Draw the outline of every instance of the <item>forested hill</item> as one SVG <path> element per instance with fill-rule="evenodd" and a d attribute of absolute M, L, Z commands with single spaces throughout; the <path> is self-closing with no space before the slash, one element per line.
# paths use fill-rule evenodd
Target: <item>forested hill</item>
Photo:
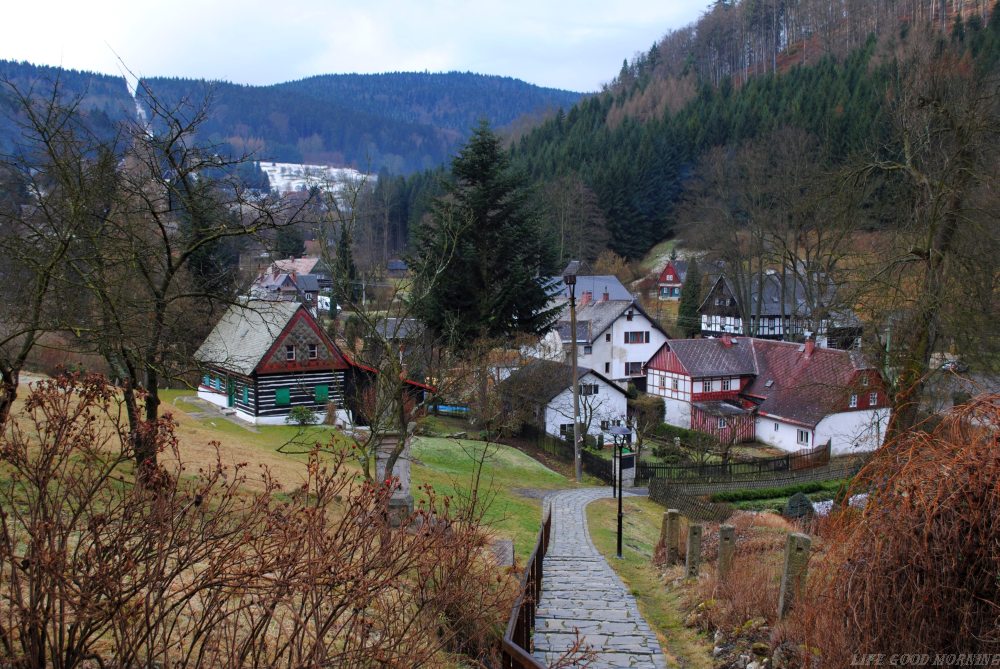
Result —
<path fill-rule="evenodd" d="M 0 60 L 0 82 L 9 82 L 25 95 L 30 91 L 42 94 L 52 91 L 52 84 L 58 85 L 62 98 L 67 102 L 73 102 L 90 127 L 101 137 L 107 138 L 115 132 L 120 121 L 135 116 L 135 105 L 123 77 L 45 66 L 39 66 L 24 62 Z M 0 154 L 9 155 L 17 144 L 20 131 L 18 124 L 25 120 L 20 107 L 14 99 L 12 88 L 4 84 L 0 89 Z"/>
<path fill-rule="evenodd" d="M 386 169 L 397 174 L 432 168 L 445 162 L 482 117 L 497 125 L 504 125 L 525 114 L 537 114 L 574 104 L 581 96 L 577 93 L 540 88 L 515 79 L 455 72 L 443 74 L 397 73 L 374 75 L 326 75 L 264 87 L 176 78 L 151 78 L 143 81 L 155 95 L 168 106 L 186 98 L 197 101 L 212 93 L 212 108 L 202 130 L 206 139 L 239 151 L 252 151 L 264 159 L 288 162 L 348 165 L 364 170 Z"/>
<path fill-rule="evenodd" d="M 777 2 L 754 0 L 718 0 L 696 24 L 668 34 L 648 51 L 623 64 L 620 75 L 600 95 L 588 98 L 565 114 L 549 120 L 514 143 L 515 161 L 542 185 L 570 178 L 593 193 L 608 227 L 610 249 L 634 259 L 673 232 L 683 188 L 712 147 L 734 149 L 751 140 L 763 140 L 781 128 L 796 128 L 815 138 L 818 149 L 815 158 L 831 168 L 880 145 L 888 129 L 887 104 L 891 97 L 897 54 L 934 33 L 941 48 L 971 57 L 980 67 L 995 68 L 1000 16 L 980 0 L 923 0 L 852 2 L 841 0 Z"/>
<path fill-rule="evenodd" d="M 620 75 L 599 95 L 586 99 L 563 115 L 548 120 L 517 141 L 513 148 L 514 160 L 542 185 L 571 178 L 593 193 L 607 226 L 609 248 L 626 257 L 638 258 L 655 244 L 673 233 L 683 188 L 697 169 L 700 159 L 716 146 L 733 150 L 752 139 L 767 142 L 768 136 L 782 128 L 796 128 L 814 137 L 818 148 L 814 160 L 833 167 L 881 145 L 889 129 L 888 106 L 897 74 L 897 50 L 921 43 L 973 60 L 978 68 L 995 72 L 1000 51 L 1000 13 L 981 0 L 924 0 L 852 2 L 845 0 L 770 2 L 763 0 L 718 0 L 696 25 L 667 34 L 660 43 L 623 65 Z"/>

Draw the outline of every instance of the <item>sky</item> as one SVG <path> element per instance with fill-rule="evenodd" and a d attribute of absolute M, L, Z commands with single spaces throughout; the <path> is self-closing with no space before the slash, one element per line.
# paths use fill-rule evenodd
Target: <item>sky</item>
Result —
<path fill-rule="evenodd" d="M 269 84 L 329 73 L 405 71 L 465 71 L 515 77 L 537 85 L 587 92 L 596 91 L 618 73 L 623 59 L 647 50 L 667 32 L 695 21 L 706 8 L 710 0 L 646 0 L 627 2 L 580 0 L 494 0 L 490 2 L 446 0 L 301 0 L 294 2 L 271 0 L 47 0 L 10 3 L 0 24 L 0 58 L 114 74 L 130 71 L 138 76 L 172 76 L 226 80 L 246 84 Z"/>

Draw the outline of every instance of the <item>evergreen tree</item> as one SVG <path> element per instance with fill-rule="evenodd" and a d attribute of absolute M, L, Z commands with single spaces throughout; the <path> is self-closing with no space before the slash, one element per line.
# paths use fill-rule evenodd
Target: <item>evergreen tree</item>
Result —
<path fill-rule="evenodd" d="M 358 273 L 353 257 L 353 241 L 349 226 L 342 225 L 337 243 L 333 274 L 338 285 L 334 286 L 335 296 L 343 305 L 352 305 L 357 304 L 360 292 L 358 284 Z M 330 309 L 334 309 L 332 303 Z"/>
<path fill-rule="evenodd" d="M 681 291 L 680 302 L 678 308 L 678 327 L 686 337 L 692 337 L 700 333 L 700 318 L 698 312 L 701 300 L 701 274 L 696 260 L 692 258 L 689 263 L 687 272 Z"/>
<path fill-rule="evenodd" d="M 477 341 L 520 333 L 540 334 L 550 329 L 558 313 L 548 308 L 549 294 L 543 278 L 553 272 L 554 256 L 551 241 L 542 233 L 539 216 L 532 206 L 525 176 L 511 169 L 509 159 L 498 137 L 484 121 L 452 162 L 451 182 L 444 184 L 445 195 L 434 201 L 431 217 L 416 231 L 415 252 L 410 264 L 417 272 L 418 313 L 431 330 L 461 351 Z"/>

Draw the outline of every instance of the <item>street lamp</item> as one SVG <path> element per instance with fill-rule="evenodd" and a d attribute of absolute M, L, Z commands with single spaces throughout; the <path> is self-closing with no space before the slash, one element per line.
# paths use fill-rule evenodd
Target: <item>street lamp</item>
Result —
<path fill-rule="evenodd" d="M 577 337 L 575 291 L 576 279 L 581 265 L 580 261 L 570 261 L 563 273 L 563 281 L 569 289 L 571 328 L 571 356 L 573 399 L 573 431 L 575 478 L 577 483 L 582 482 L 582 464 L 580 448 L 581 439 L 579 417 L 579 385 L 577 359 Z"/>
<path fill-rule="evenodd" d="M 619 426 L 612 426 L 609 431 L 613 434 L 615 448 L 617 452 L 617 496 L 618 502 L 617 525 L 617 552 L 616 557 L 622 559 L 623 525 L 623 502 L 622 504 L 623 493 L 622 462 L 623 448 L 628 436 L 631 436 L 631 431 L 628 427 L 617 425 Z"/>

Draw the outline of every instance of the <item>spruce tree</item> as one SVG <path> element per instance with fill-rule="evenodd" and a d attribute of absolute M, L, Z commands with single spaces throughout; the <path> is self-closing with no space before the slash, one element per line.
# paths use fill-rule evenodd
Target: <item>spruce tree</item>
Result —
<path fill-rule="evenodd" d="M 411 265 L 417 272 L 415 292 L 420 317 L 435 334 L 461 351 L 477 341 L 520 333 L 541 334 L 550 329 L 559 312 L 549 308 L 549 290 L 543 278 L 555 271 L 553 244 L 542 232 L 540 215 L 534 209 L 525 177 L 512 169 L 500 140 L 484 121 L 451 164 L 451 181 L 444 183 L 445 195 L 435 200 L 430 218 L 417 229 Z"/>
<path fill-rule="evenodd" d="M 692 258 L 689 263 L 687 273 L 681 291 L 680 302 L 678 308 L 678 327 L 686 337 L 692 337 L 700 333 L 701 326 L 698 311 L 701 299 L 701 274 L 696 260 Z"/>

